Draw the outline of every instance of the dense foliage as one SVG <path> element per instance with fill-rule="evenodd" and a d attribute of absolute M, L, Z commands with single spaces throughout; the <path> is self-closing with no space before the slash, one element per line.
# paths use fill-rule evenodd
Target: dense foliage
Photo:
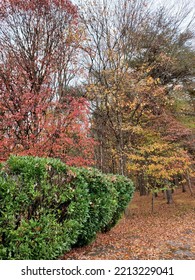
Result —
<path fill-rule="evenodd" d="M 68 167 L 59 160 L 55 159 L 33 157 L 29 156 L 23 157 L 11 156 L 5 164 L 1 165 L 0 180 L 0 259 L 55 259 L 75 245 L 81 245 L 89 243 L 95 238 L 97 232 L 102 231 L 115 224 L 123 212 L 131 198 L 133 193 L 133 187 L 132 182 L 123 176 L 105 175 L 95 169 L 89 169 Z"/>
<path fill-rule="evenodd" d="M 85 166 L 93 163 L 93 147 L 94 143 L 90 136 L 89 129 L 88 109 L 87 107 L 88 103 L 86 99 L 80 96 L 75 96 L 75 90 L 71 87 L 70 83 L 78 71 L 78 54 L 82 40 L 77 22 L 78 15 L 76 7 L 68 0 L 43 1 L 31 0 L 21 1 L 9 0 L 0 1 L 0 46 L 0 161 L 6 160 L 11 154 L 41 156 L 42 157 L 58 157 L 69 165 Z"/>
<path fill-rule="evenodd" d="M 93 135 L 99 144 L 95 147 L 96 159 L 96 165 L 101 171 L 127 175 L 133 179 L 141 195 L 150 192 L 158 192 L 165 188 L 169 193 L 172 186 L 188 183 L 193 180 L 194 174 L 195 145 L 194 82 L 195 73 L 194 62 L 195 55 L 194 40 L 194 18 L 191 7 L 182 3 L 175 5 L 154 5 L 147 0 L 116 0 L 114 6 L 110 0 L 102 1 L 94 0 L 90 6 L 91 0 L 86 0 L 81 7 L 81 19 L 87 31 L 88 41 L 88 49 L 92 50 L 87 52 L 85 59 L 89 77 L 86 84 L 86 90 L 92 105 L 92 127 Z M 184 21 L 190 23 L 184 25 Z"/>

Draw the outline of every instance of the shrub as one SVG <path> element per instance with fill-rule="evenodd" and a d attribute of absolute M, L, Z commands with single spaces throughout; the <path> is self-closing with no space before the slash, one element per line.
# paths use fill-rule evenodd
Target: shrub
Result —
<path fill-rule="evenodd" d="M 92 169 L 86 170 L 82 169 L 81 174 L 84 178 L 88 185 L 90 205 L 88 218 L 84 224 L 84 227 L 78 239 L 77 245 L 81 246 L 88 244 L 95 239 L 97 232 L 101 231 L 111 221 L 114 214 L 117 208 L 118 198 L 118 194 L 112 182 L 108 180 L 108 176 L 103 174 L 96 169 Z"/>
<path fill-rule="evenodd" d="M 96 233 L 102 231 L 110 229 L 118 220 L 131 198 L 133 189 L 131 181 L 122 176 L 105 175 L 95 169 L 89 169 L 68 167 L 59 160 L 55 159 L 32 157 L 21 157 L 11 156 L 7 162 L 0 167 L 0 259 L 55 259 L 75 246 L 87 244 L 94 240 Z"/>
<path fill-rule="evenodd" d="M 1 172 L 0 191 L 0 202 L 1 206 L 0 215 L 0 231 L 1 239 L 0 256 L 4 259 L 53 259 L 70 249 L 72 245 L 76 242 L 84 223 L 87 218 L 89 205 L 87 185 L 82 178 L 78 178 L 73 171 L 58 160 L 29 157 L 11 157 Z"/>
<path fill-rule="evenodd" d="M 124 211 L 127 207 L 132 198 L 134 190 L 133 182 L 127 178 L 123 176 L 117 175 L 110 175 L 110 180 L 114 182 L 113 183 L 117 192 L 118 196 L 118 200 L 117 207 L 114 213 L 113 214 L 112 218 L 106 226 L 102 231 L 104 232 L 108 231 L 114 226 L 115 226 L 121 217 Z"/>

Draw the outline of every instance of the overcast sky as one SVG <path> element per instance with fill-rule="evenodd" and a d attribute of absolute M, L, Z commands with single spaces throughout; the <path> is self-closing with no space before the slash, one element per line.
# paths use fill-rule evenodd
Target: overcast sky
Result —
<path fill-rule="evenodd" d="M 173 13 L 177 11 L 175 10 L 179 10 L 184 11 L 185 9 L 183 8 L 185 4 L 186 6 L 187 4 L 188 8 L 190 7 L 191 12 L 184 23 L 184 28 L 192 18 L 193 16 L 195 20 L 195 0 L 148 0 L 148 2 L 157 7 L 164 5 L 170 13 L 171 14 L 175 14 Z M 84 3 L 89 1 L 91 0 L 72 0 L 72 3 L 77 4 L 80 2 Z M 109 2 L 113 3 L 116 1 L 121 1 L 119 0 L 106 0 Z M 105 1 L 103 0 L 99 0 L 99 2 Z M 93 0 L 90 1 L 93 3 Z M 194 25 L 194 29 L 195 31 L 195 27 Z M 174 5 L 174 9 L 173 7 Z"/>
<path fill-rule="evenodd" d="M 177 6 L 179 6 L 183 3 L 188 3 L 188 4 L 191 8 L 191 9 L 195 11 L 195 0 L 151 0 L 147 1 L 150 2 L 157 6 L 164 5 L 168 7 L 174 4 L 175 2 Z M 79 1 L 83 2 L 84 4 L 85 0 L 73 0 L 71 1 L 75 4 L 78 4 Z M 109 3 L 109 1 L 114 2 L 116 1 L 114 0 L 107 0 Z M 103 0 L 99 0 L 100 2 Z"/>

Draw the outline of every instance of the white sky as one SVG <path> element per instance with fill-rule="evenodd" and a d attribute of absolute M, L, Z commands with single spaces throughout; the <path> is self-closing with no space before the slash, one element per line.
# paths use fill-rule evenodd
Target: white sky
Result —
<path fill-rule="evenodd" d="M 191 9 L 192 13 L 194 13 L 195 15 L 195 0 L 148 0 L 149 4 L 151 1 L 152 5 L 159 7 L 157 6 L 159 6 L 163 5 L 167 7 L 169 10 L 169 7 L 173 6 L 174 4 L 178 7 L 180 7 L 184 4 L 187 4 Z M 88 1 L 82 0 L 70 0 L 73 2 L 71 3 L 78 4 L 79 2 L 83 2 L 84 3 L 89 1 L 87 0 Z M 114 0 L 107 0 L 108 2 L 110 1 L 112 3 L 116 1 Z M 99 0 L 100 3 L 103 0 Z M 90 1 L 93 2 L 93 0 Z"/>
<path fill-rule="evenodd" d="M 172 15 L 178 10 L 185 12 L 186 9 L 183 8 L 185 4 L 191 11 L 191 12 L 188 16 L 183 24 L 185 30 L 185 26 L 194 18 L 194 33 L 195 31 L 195 0 L 148 0 L 149 4 L 150 2 L 152 6 L 157 7 L 162 6 L 162 5 L 166 7 L 168 12 Z M 71 3 L 78 4 L 79 2 L 86 3 L 84 2 L 88 2 L 91 0 L 70 0 L 73 2 Z M 119 0 L 106 0 L 109 2 L 113 3 Z M 104 0 L 99 0 L 99 2 L 102 2 Z M 90 1 L 93 3 L 93 0 Z"/>

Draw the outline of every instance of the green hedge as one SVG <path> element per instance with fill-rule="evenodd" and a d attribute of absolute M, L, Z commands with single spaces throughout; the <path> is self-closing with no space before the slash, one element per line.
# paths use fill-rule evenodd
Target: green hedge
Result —
<path fill-rule="evenodd" d="M 101 231 L 106 225 L 110 223 L 117 208 L 118 202 L 118 194 L 115 188 L 113 183 L 109 180 L 107 176 L 95 169 L 86 170 L 82 168 L 81 174 L 88 185 L 90 203 L 89 206 L 89 214 L 87 219 L 84 223 L 84 226 L 82 231 L 78 238 L 77 246 L 85 245 L 89 243 L 95 239 L 96 233 Z"/>
<path fill-rule="evenodd" d="M 97 232 L 108 230 L 115 225 L 131 199 L 133 191 L 133 186 L 131 181 L 123 176 L 109 175 L 105 175 L 95 169 L 89 169 L 68 167 L 59 160 L 55 159 L 32 157 L 28 156 L 24 157 L 11 156 L 6 163 L 0 166 L 0 259 L 55 259 L 75 246 L 80 246 L 89 243 L 95 239 Z"/>
<path fill-rule="evenodd" d="M 114 184 L 116 190 L 118 194 L 118 200 L 117 207 L 112 216 L 112 218 L 102 230 L 104 232 L 108 231 L 117 224 L 117 223 L 121 217 L 124 211 L 127 207 L 129 203 L 132 198 L 134 189 L 131 181 L 126 177 L 118 175 L 116 176 L 110 175 L 110 179 Z"/>

